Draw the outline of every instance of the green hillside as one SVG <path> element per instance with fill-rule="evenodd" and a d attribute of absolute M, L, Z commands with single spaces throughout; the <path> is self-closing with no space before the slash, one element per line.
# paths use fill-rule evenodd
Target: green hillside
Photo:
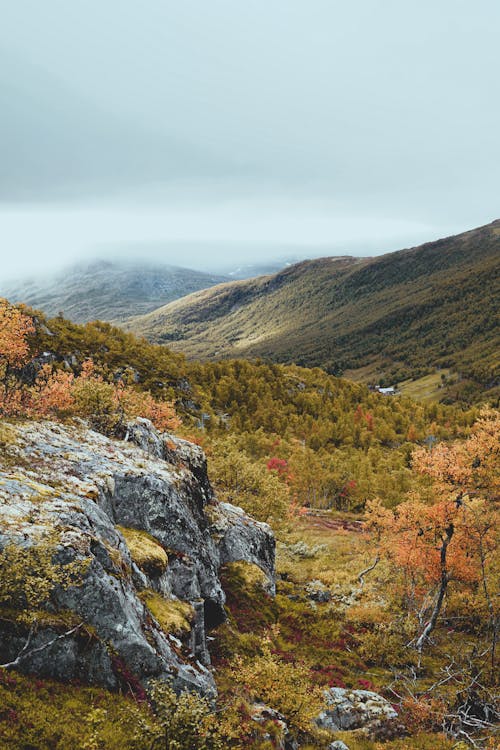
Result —
<path fill-rule="evenodd" d="M 60 489 L 67 480 L 89 492 L 88 477 L 99 463 L 93 454 L 68 447 L 61 436 L 72 429 L 79 442 L 85 430 L 82 416 L 110 436 L 129 438 L 121 423 L 102 418 L 139 403 L 147 406 L 148 389 L 158 399 L 172 399 L 182 422 L 176 433 L 203 446 L 208 459 L 208 473 L 218 501 L 234 503 L 273 528 L 277 540 L 276 595 L 272 597 L 256 565 L 236 560 L 220 569 L 228 619 L 210 630 L 210 652 L 218 694 L 214 723 L 221 741 L 208 746 L 198 728 L 208 709 L 193 696 L 149 704 L 136 677 L 116 662 L 124 681 L 121 695 L 87 684 L 87 674 L 72 685 L 0 668 L 0 746 L 12 750 L 31 747 L 46 750 L 82 747 L 109 750 L 143 750 L 152 731 L 163 741 L 174 735 L 179 750 L 269 750 L 270 729 L 283 738 L 283 721 L 260 724 L 254 719 L 255 702 L 276 706 L 303 750 L 328 750 L 334 740 L 348 741 L 350 750 L 451 750 L 458 747 L 456 723 L 481 740 L 492 725 L 496 613 L 488 606 L 497 581 L 493 537 L 498 489 L 494 468 L 499 420 L 494 410 L 413 401 L 408 397 L 390 398 L 320 369 L 244 360 L 198 363 L 101 321 L 80 325 L 23 309 L 34 316 L 23 367 L 4 368 L 0 401 L 0 464 L 9 484 L 25 474 L 36 489 L 36 508 L 22 522 L 38 528 L 46 504 L 63 502 Z M 373 690 L 388 698 L 398 712 L 397 723 L 372 739 L 356 731 L 322 734 L 310 720 L 319 712 L 324 688 Z M 422 654 L 411 645 L 421 628 L 421 612 L 435 594 L 435 579 L 428 576 L 442 531 L 420 523 L 426 508 L 431 515 L 451 489 L 457 522 L 450 553 L 466 563 L 450 580 L 446 604 Z M 3 575 L 2 627 L 8 628 L 20 621 L 18 610 L 10 608 L 17 585 L 36 592 L 54 572 L 51 555 L 41 567 L 29 553 L 0 550 Z M 147 627 L 158 626 L 182 654 L 188 638 L 177 630 L 170 598 L 147 588 L 140 596 L 152 615 Z M 32 440 L 37 431 L 50 436 L 48 470 L 56 495 L 40 483 L 40 448 L 20 448 L 18 429 Z M 151 559 L 151 535 L 138 532 L 134 524 L 120 530 L 136 564 Z M 134 452 L 133 446 L 107 441 L 101 434 L 94 445 L 118 473 L 131 466 L 120 463 L 121 450 Z M 445 462 L 446 478 L 459 471 L 459 486 L 441 489 L 429 473 L 447 455 L 463 464 Z M 175 484 L 190 472 L 170 433 L 165 444 L 176 467 Z M 399 514 L 418 523 L 405 533 L 418 552 L 394 542 Z M 469 726 L 455 708 L 468 699 L 487 721 Z M 140 505 L 148 506 L 144 487 L 156 476 L 148 473 L 149 455 L 140 453 Z M 160 558 L 173 575 L 190 554 L 179 555 L 169 544 Z M 110 558 L 117 583 L 123 583 L 130 570 L 121 557 Z M 220 534 L 216 500 L 205 506 L 210 528 Z M 31 613 L 40 627 L 55 624 L 52 608 Z M 17 493 L 3 506 L 3 528 L 10 525 L 9 507 L 17 504 Z M 419 472 L 418 456 L 432 461 L 429 471 Z M 65 386 L 78 398 L 69 412 Z M 84 631 L 85 647 L 97 637 L 91 628 Z M 406 567 L 393 557 L 393 549 L 409 558 Z M 88 356 L 94 361 L 93 375 L 83 374 Z M 441 680 L 452 662 L 456 680 Z M 9 336 L 3 336 L 4 360 L 10 355 Z M 94 494 L 84 494 L 85 507 L 94 508 Z M 42 416 L 60 420 L 60 426 L 44 422 Z M 470 500 L 456 504 L 457 491 Z M 60 518 L 65 535 L 68 529 L 66 516 Z M 391 534 L 385 543 L 381 522 Z M 4 317 L 6 331 L 15 316 Z M 470 683 L 472 698 L 463 697 Z M 112 391 L 119 400 L 105 398 Z"/>
<path fill-rule="evenodd" d="M 193 358 L 214 359 L 237 357 L 261 357 L 274 361 L 321 367 L 359 380 L 396 382 L 425 375 L 437 368 L 450 368 L 452 372 L 447 391 L 450 398 L 473 399 L 478 392 L 489 391 L 489 397 L 496 399 L 499 374 L 499 351 L 498 316 L 500 249 L 500 220 L 487 226 L 411 249 L 367 259 L 343 258 L 325 258 L 303 262 L 272 276 L 220 285 L 173 302 L 157 310 L 128 322 L 128 327 L 156 342 L 165 343 Z"/>

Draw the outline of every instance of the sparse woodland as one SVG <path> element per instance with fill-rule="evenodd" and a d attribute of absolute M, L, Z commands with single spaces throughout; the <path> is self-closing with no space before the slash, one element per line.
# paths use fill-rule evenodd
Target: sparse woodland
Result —
<path fill-rule="evenodd" d="M 212 633 L 211 654 L 219 695 L 216 709 L 195 695 L 178 696 L 159 684 L 150 703 L 142 696 L 43 680 L 0 667 L 0 745 L 11 750 L 20 748 L 107 750 L 124 749 L 206 750 L 280 747 L 283 729 L 275 719 L 258 723 L 252 718 L 251 705 L 261 701 L 283 715 L 300 748 L 327 748 L 332 739 L 312 724 L 321 709 L 323 688 L 337 686 L 378 691 L 393 704 L 399 715 L 392 733 L 368 738 L 357 731 L 337 734 L 353 750 L 465 750 L 468 746 L 494 750 L 498 681 L 498 556 L 500 413 L 491 407 L 416 403 L 407 397 L 386 397 L 319 369 L 241 360 L 199 364 L 104 323 L 72 324 L 61 317 L 47 320 L 40 313 L 0 302 L 0 459 L 7 463 L 15 441 L 13 427 L 18 421 L 85 418 L 96 430 L 122 438 L 127 418 L 145 416 L 159 428 L 199 443 L 207 453 L 209 473 L 219 499 L 234 503 L 274 528 L 278 547 L 276 597 L 270 596 L 256 567 L 245 563 L 228 563 L 224 572 L 228 619 Z M 38 609 L 47 579 L 55 575 L 49 554 L 37 562 L 6 547 L 1 553 L 0 618 L 9 618 L 17 607 L 29 618 Z"/>

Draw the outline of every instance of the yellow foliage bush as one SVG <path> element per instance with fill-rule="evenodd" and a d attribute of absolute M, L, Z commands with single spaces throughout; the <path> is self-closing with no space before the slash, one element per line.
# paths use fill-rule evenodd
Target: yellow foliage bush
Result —
<path fill-rule="evenodd" d="M 228 747 L 226 739 L 222 734 L 218 718 L 211 710 L 209 702 L 195 693 L 184 692 L 178 697 L 171 687 L 164 683 L 156 682 L 152 690 L 152 696 L 155 713 L 154 721 L 148 721 L 143 715 L 140 720 L 138 728 L 138 736 L 144 744 L 140 747 L 159 748 L 166 750 L 223 750 Z"/>
<path fill-rule="evenodd" d="M 265 521 L 273 521 L 276 525 L 288 517 L 289 497 L 288 489 L 278 477 L 266 471 L 265 465 L 254 462 L 237 448 L 235 443 L 230 440 L 216 442 L 212 445 L 209 464 L 210 477 L 219 495 L 220 499 L 225 500 L 241 507 L 258 520 Z"/>
<path fill-rule="evenodd" d="M 252 699 L 262 702 L 283 714 L 292 730 L 310 733 L 314 730 L 313 720 L 322 709 L 324 702 L 321 688 L 311 685 L 309 670 L 303 664 L 286 662 L 271 652 L 270 641 L 263 640 L 261 654 L 245 659 L 237 655 L 230 666 L 230 673 L 235 685 Z"/>

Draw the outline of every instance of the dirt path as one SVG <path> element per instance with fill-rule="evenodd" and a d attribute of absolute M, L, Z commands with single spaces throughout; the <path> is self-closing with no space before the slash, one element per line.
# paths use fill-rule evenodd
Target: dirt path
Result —
<path fill-rule="evenodd" d="M 364 529 L 364 522 L 359 520 L 336 518 L 331 517 L 329 514 L 322 514 L 316 511 L 312 511 L 302 517 L 302 521 L 310 527 L 315 528 L 322 528 L 330 530 L 341 530 L 352 532 L 362 532 Z"/>

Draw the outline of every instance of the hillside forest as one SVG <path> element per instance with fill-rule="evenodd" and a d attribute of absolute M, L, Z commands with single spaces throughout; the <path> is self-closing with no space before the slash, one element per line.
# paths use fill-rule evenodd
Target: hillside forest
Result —
<path fill-rule="evenodd" d="M 498 718 L 498 556 L 500 412 L 476 399 L 474 404 L 418 402 L 405 395 L 387 396 L 318 368 L 243 359 L 198 362 L 103 322 L 77 324 L 0 301 L 0 461 L 7 469 L 16 454 L 16 425 L 52 419 L 67 425 L 84 419 L 96 432 L 123 439 L 127 421 L 138 416 L 148 418 L 158 429 L 201 445 L 208 458 L 208 472 L 219 502 L 231 502 L 272 527 L 277 539 L 276 595 L 269 592 L 258 568 L 246 563 L 229 563 L 223 571 L 227 619 L 211 632 L 210 653 L 218 694 L 216 706 L 192 693 L 177 695 L 163 684 L 149 697 L 130 686 L 116 693 L 82 684 L 63 684 L 0 666 L 0 745 L 8 749 L 67 750 L 78 747 L 88 750 L 214 750 L 218 748 L 329 748 L 333 739 L 353 750 L 454 750 L 498 748 L 494 727 Z M 53 581 L 61 574 L 48 554 L 39 558 L 4 547 L 1 553 L 0 618 L 4 624 L 20 618 L 13 592 L 22 587 L 22 616 L 34 624 Z M 321 712 L 323 690 L 328 687 L 374 690 L 386 698 L 397 713 L 397 721 L 373 733 L 339 731 L 333 738 L 312 720 Z M 251 709 L 257 702 L 272 707 L 284 720 L 256 721 Z M 154 616 L 162 623 L 161 602 L 153 601 Z M 136 539 L 140 554 L 147 555 L 147 541 Z M 166 633 L 178 626 L 165 620 Z"/>
<path fill-rule="evenodd" d="M 326 257 L 297 263 L 273 275 L 219 285 L 179 299 L 126 322 L 127 328 L 158 343 L 163 343 L 196 359 L 209 359 L 261 357 L 268 361 L 315 367 L 367 384 L 402 385 L 402 390 L 412 395 L 416 393 L 415 381 L 428 378 L 423 391 L 428 398 L 448 403 L 490 403 L 498 407 L 500 376 L 499 363 L 500 221 L 416 247 L 370 258 Z"/>

